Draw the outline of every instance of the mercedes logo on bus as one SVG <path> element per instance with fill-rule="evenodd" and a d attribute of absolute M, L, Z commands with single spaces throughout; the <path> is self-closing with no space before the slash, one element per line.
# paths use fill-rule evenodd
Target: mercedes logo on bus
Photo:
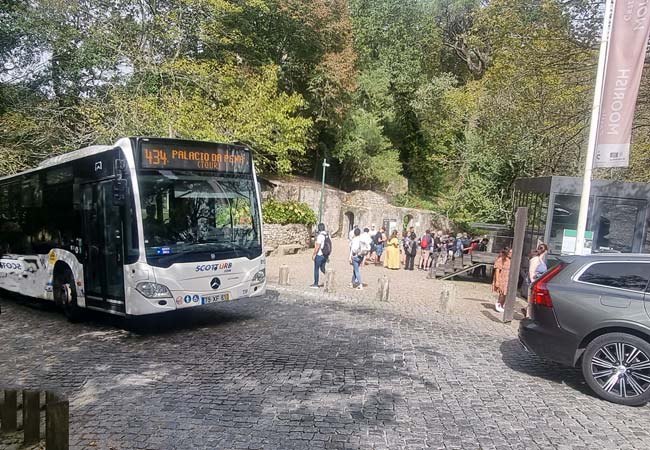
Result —
<path fill-rule="evenodd" d="M 216 290 L 217 289 L 219 288 L 221 283 L 219 278 L 216 277 L 212 279 L 210 283 L 211 288 Z"/>

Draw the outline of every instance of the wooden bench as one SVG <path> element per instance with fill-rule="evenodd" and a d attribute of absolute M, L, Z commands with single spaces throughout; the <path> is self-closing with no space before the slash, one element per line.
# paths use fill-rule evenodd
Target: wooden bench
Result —
<path fill-rule="evenodd" d="M 280 255 L 295 254 L 297 254 L 299 250 L 300 250 L 304 247 L 303 246 L 299 244 L 284 244 L 286 245 L 281 245 L 278 247 L 278 251 Z"/>

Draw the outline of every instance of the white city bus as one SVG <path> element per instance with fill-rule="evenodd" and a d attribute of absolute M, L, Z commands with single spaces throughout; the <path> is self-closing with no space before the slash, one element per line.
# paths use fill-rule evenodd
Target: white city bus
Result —
<path fill-rule="evenodd" d="M 53 301 L 61 305 L 71 321 L 79 318 L 84 307 L 124 316 L 149 314 L 183 309 L 215 302 L 264 295 L 266 284 L 259 191 L 251 153 L 245 146 L 170 139 L 140 138 L 121 138 L 113 145 L 93 146 L 49 159 L 34 169 L 0 179 L 0 288 L 29 296 Z"/>

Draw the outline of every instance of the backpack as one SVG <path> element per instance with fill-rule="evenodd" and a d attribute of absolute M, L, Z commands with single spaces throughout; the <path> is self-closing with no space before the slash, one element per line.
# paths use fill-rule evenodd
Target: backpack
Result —
<path fill-rule="evenodd" d="M 330 256 L 332 249 L 332 243 L 330 238 L 328 234 L 325 234 L 325 238 L 321 251 L 323 255 L 323 256 L 328 257 Z"/>
<path fill-rule="evenodd" d="M 358 256 L 366 256 L 370 251 L 370 245 L 364 240 L 360 240 L 359 245 L 359 249 L 357 253 Z"/>
<path fill-rule="evenodd" d="M 426 250 L 429 246 L 429 240 L 427 236 L 426 235 L 422 237 L 420 241 L 420 246 L 421 248 Z"/>
<path fill-rule="evenodd" d="M 382 234 L 379 230 L 373 237 L 374 243 L 375 245 L 379 245 L 381 240 Z"/>

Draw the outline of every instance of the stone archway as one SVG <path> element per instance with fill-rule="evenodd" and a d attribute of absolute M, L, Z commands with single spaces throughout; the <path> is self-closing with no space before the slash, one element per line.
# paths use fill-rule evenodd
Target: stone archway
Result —
<path fill-rule="evenodd" d="M 355 222 L 354 221 L 355 217 L 353 212 L 349 211 L 344 214 L 344 221 L 343 228 L 344 236 L 347 236 L 347 232 L 348 234 L 353 228 Z"/>
<path fill-rule="evenodd" d="M 403 218 L 403 231 L 407 231 L 413 224 L 413 216 L 409 214 L 406 214 Z"/>

